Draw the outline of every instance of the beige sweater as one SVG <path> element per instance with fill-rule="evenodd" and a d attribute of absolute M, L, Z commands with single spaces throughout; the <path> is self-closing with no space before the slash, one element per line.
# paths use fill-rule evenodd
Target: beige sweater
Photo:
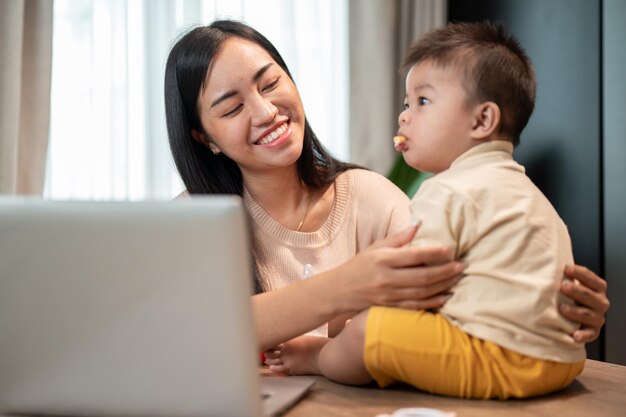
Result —
<path fill-rule="evenodd" d="M 259 247 L 259 261 L 261 273 L 268 281 L 265 286 L 267 290 L 279 288 L 295 282 L 303 278 L 304 269 L 307 264 L 312 268 L 312 275 L 328 270 L 345 262 L 377 240 L 408 226 L 409 214 L 409 201 L 405 194 L 384 177 L 374 172 L 358 169 L 354 169 L 345 172 L 338 176 L 334 184 L 335 190 L 335 198 L 329 217 L 318 231 L 310 233 L 305 233 L 289 230 L 269 216 L 262 207 L 253 201 L 249 193 L 244 190 L 244 202 L 251 216 L 253 231 Z"/>
<path fill-rule="evenodd" d="M 493 141 L 473 148 L 455 160 L 449 169 L 425 181 L 411 203 L 412 215 L 423 222 L 414 241 L 416 245 L 438 243 L 448 244 L 456 250 L 456 258 L 464 260 L 468 265 L 466 276 L 453 290 L 454 294 L 440 311 L 467 333 L 528 356 L 561 362 L 576 362 L 585 358 L 584 345 L 574 342 L 570 335 L 578 326 L 558 314 L 557 303 L 565 301 L 559 291 L 564 265 L 573 263 L 570 238 L 566 227 L 550 203 L 525 174 L 524 168 L 512 159 L 512 146 L 509 142 Z"/>

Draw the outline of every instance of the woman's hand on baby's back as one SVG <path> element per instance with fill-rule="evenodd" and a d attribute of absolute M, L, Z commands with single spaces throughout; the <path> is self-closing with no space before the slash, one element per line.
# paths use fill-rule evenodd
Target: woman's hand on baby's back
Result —
<path fill-rule="evenodd" d="M 340 267 L 342 279 L 337 284 L 337 290 L 344 295 L 341 299 L 350 304 L 344 307 L 352 311 L 359 311 L 374 305 L 379 305 L 415 309 L 428 309 L 442 306 L 449 297 L 446 292 L 457 283 L 464 268 L 462 262 L 449 262 L 450 248 L 432 246 L 426 247 L 412 247 L 408 246 L 417 230 L 417 225 L 402 232 L 390 236 L 377 242 Z"/>
<path fill-rule="evenodd" d="M 581 328 L 575 331 L 572 336 L 577 342 L 586 343 L 593 341 L 600 335 L 601 329 L 605 322 L 605 315 L 610 307 L 610 303 L 607 297 L 607 286 L 606 282 L 592 271 L 585 267 L 576 265 L 571 265 L 566 267 L 564 271 L 567 278 L 561 282 L 561 292 L 573 300 L 575 305 L 563 303 L 559 305 L 560 312 L 565 317 L 575 322 L 581 324 Z"/>

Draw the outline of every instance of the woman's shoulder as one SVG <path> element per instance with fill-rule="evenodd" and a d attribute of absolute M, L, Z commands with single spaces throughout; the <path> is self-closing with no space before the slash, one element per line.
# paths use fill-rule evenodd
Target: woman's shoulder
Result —
<path fill-rule="evenodd" d="M 410 217 L 409 206 L 410 201 L 407 195 L 385 177 L 375 172 L 362 169 L 352 169 L 342 174 L 337 180 L 337 200 L 345 199 L 347 205 L 353 213 L 357 213 L 359 228 L 371 232 L 363 235 L 372 237 L 368 244 L 379 238 L 384 237 L 391 233 L 396 232 L 406 227 Z M 347 191 L 345 196 L 341 196 L 342 187 Z"/>
<path fill-rule="evenodd" d="M 376 172 L 359 168 L 355 168 L 346 171 L 340 175 L 338 179 L 346 181 L 354 192 L 360 194 L 370 195 L 373 193 L 380 195 L 389 195 L 407 198 L 405 194 L 392 182 L 384 176 Z"/>
<path fill-rule="evenodd" d="M 336 180 L 338 184 L 343 184 L 348 190 L 351 202 L 364 202 L 370 204 L 389 204 L 393 205 L 400 204 L 406 204 L 408 207 L 409 201 L 407 195 L 388 179 L 382 175 L 378 173 L 364 169 L 355 168 L 346 171 L 339 176 Z"/>
<path fill-rule="evenodd" d="M 172 199 L 177 200 L 182 199 L 186 199 L 190 198 L 190 196 L 189 192 L 185 189 Z"/>

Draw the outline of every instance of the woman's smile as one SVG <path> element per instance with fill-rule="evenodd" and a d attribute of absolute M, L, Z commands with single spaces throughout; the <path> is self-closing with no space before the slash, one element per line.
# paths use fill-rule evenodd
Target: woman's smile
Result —
<path fill-rule="evenodd" d="M 291 132 L 289 121 L 285 121 L 287 122 L 278 123 L 273 126 L 262 134 L 260 139 L 254 142 L 255 145 L 274 146 L 278 146 L 286 140 L 289 136 Z"/>
<path fill-rule="evenodd" d="M 240 38 L 234 37 L 224 41 L 208 72 L 206 85 L 199 97 L 202 125 L 212 144 L 237 164 L 244 174 L 253 171 L 282 169 L 287 168 L 295 172 L 297 161 L 302 151 L 305 119 L 301 101 L 295 85 L 288 75 L 263 48 L 256 44 Z"/>

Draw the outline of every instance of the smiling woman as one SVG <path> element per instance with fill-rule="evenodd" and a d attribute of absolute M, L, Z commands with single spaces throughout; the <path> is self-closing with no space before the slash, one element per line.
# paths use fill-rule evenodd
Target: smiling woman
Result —
<path fill-rule="evenodd" d="M 234 37 L 225 41 L 207 75 L 208 81 L 199 98 L 200 126 L 191 132 L 195 139 L 237 161 L 244 177 L 251 171 L 257 171 L 268 166 L 279 166 L 295 164 L 302 150 L 302 142 L 293 138 L 303 138 L 304 126 L 304 111 L 299 94 L 292 80 L 280 66 L 273 62 L 272 57 L 263 49 L 249 41 Z M 267 62 L 259 67 L 258 62 Z M 228 138 L 223 141 L 217 138 Z M 279 108 L 284 109 L 279 114 Z"/>
<path fill-rule="evenodd" d="M 54 5 L 53 63 L 50 138 L 46 178 L 45 197 L 56 199 L 137 200 L 149 198 L 171 198 L 183 188 L 174 169 L 167 143 L 163 113 L 162 81 L 168 47 L 180 33 L 191 25 L 205 24 L 222 15 L 245 21 L 262 29 L 281 49 L 294 70 L 294 78 L 306 78 L 310 82 L 301 88 L 302 98 L 307 105 L 307 117 L 326 141 L 325 145 L 336 155 L 347 158 L 347 31 L 346 0 L 270 0 L 262 2 L 250 0 L 174 0 L 158 2 L 143 0 L 55 0 Z M 307 44 L 307 53 L 303 54 L 295 47 L 299 43 Z"/>

